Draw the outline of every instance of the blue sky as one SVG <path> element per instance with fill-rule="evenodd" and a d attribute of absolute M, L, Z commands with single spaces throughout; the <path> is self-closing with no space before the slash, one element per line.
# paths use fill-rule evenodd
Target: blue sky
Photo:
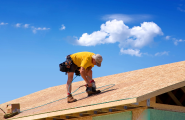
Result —
<path fill-rule="evenodd" d="M 47 88 L 64 84 L 66 84 L 67 76 L 59 71 L 59 64 L 65 60 L 65 56 L 77 52 L 88 51 L 100 54 L 103 56 L 102 68 L 94 67 L 93 70 L 93 77 L 95 78 L 120 73 L 146 68 L 185 60 L 185 36 L 184 32 L 185 24 L 185 0 L 131 0 L 127 1 L 119 0 L 65 0 L 57 0 L 53 1 L 49 0 L 34 0 L 30 1 L 20 0 L 7 0 L 5 1 L 1 1 L 0 8 L 0 96 L 0 104 Z M 73 81 L 79 81 L 84 80 L 80 77 L 78 77 Z"/>

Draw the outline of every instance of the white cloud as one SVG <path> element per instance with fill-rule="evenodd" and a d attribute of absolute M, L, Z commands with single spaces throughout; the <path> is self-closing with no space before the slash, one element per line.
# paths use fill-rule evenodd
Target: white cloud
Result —
<path fill-rule="evenodd" d="M 154 55 L 157 56 L 168 55 L 169 52 L 165 51 L 163 52 L 158 52 Z"/>
<path fill-rule="evenodd" d="M 178 43 L 183 42 L 185 42 L 185 40 L 179 39 L 179 40 L 175 38 L 173 38 L 175 46 L 176 45 L 178 45 Z"/>
<path fill-rule="evenodd" d="M 49 30 L 50 28 L 43 27 L 42 29 L 41 27 L 35 28 L 34 26 L 30 27 L 33 29 L 33 33 L 35 33 L 39 30 Z"/>
<path fill-rule="evenodd" d="M 166 36 L 165 39 L 169 40 L 173 40 L 175 46 L 176 45 L 177 45 L 181 42 L 185 42 L 185 40 L 173 38 L 170 36 Z"/>
<path fill-rule="evenodd" d="M 166 36 L 165 39 L 168 40 L 172 37 L 170 36 Z"/>
<path fill-rule="evenodd" d="M 19 27 L 20 27 L 20 25 L 22 24 L 18 23 L 14 26 Z"/>
<path fill-rule="evenodd" d="M 24 27 L 27 28 L 28 28 L 30 24 L 25 24 Z"/>
<path fill-rule="evenodd" d="M 185 10 L 179 7 L 177 9 L 182 12 L 185 12 Z"/>
<path fill-rule="evenodd" d="M 139 52 L 141 51 L 137 49 L 133 50 L 135 49 L 130 49 L 124 50 L 122 47 L 120 51 L 122 54 L 128 54 L 132 56 L 135 56 L 133 55 L 140 57 L 141 57 L 141 54 L 143 54 Z"/>
<path fill-rule="evenodd" d="M 65 27 L 62 23 L 60 30 L 65 30 Z"/>
<path fill-rule="evenodd" d="M 121 53 L 126 54 L 134 55 L 137 56 L 141 56 L 140 49 L 152 43 L 153 42 L 153 38 L 158 35 L 163 35 L 163 34 L 159 26 L 153 22 L 144 22 L 140 25 L 142 26 L 136 26 L 132 28 L 130 28 L 124 24 L 122 20 L 111 20 L 113 21 L 108 21 L 104 24 L 102 24 L 99 31 L 96 31 L 90 34 L 86 33 L 82 34 L 82 36 L 78 39 L 76 39 L 77 46 L 78 45 L 85 46 L 94 46 L 100 44 L 110 43 L 114 43 L 118 42 L 119 44 L 120 49 Z"/>
<path fill-rule="evenodd" d="M 143 14 L 130 15 L 122 14 L 108 14 L 110 15 L 106 15 L 102 17 L 102 19 L 108 21 L 108 20 L 112 20 L 116 19 L 117 20 L 121 20 L 125 23 L 127 23 L 137 21 L 142 21 L 147 20 L 153 17 L 151 15 Z"/>
<path fill-rule="evenodd" d="M 7 25 L 8 23 L 1 22 L 0 25 Z"/>

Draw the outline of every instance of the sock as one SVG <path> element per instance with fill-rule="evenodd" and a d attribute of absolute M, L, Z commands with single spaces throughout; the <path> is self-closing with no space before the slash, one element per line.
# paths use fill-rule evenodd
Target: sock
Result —
<path fill-rule="evenodd" d="M 92 80 L 91 79 L 90 83 L 94 83 L 92 82 L 96 83 L 94 82 L 96 81 Z"/>

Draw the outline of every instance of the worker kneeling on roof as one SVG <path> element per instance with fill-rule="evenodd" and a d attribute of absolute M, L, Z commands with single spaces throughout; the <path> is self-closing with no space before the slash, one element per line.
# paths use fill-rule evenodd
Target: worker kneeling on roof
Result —
<path fill-rule="evenodd" d="M 101 92 L 100 90 L 96 90 L 96 88 L 94 80 L 92 78 L 92 67 L 94 67 L 94 65 L 98 65 L 96 66 L 101 67 L 101 63 L 103 59 L 101 55 L 92 53 L 93 52 L 80 52 L 76 53 L 69 55 L 66 57 L 66 61 L 60 64 L 60 69 L 62 72 L 66 72 L 68 74 L 68 78 L 66 87 L 68 92 L 67 101 L 69 103 L 77 101 L 78 100 L 74 99 L 71 93 L 71 85 L 73 78 L 74 73 L 76 73 L 76 75 L 78 75 L 80 74 L 85 81 L 87 85 L 86 91 L 88 95 L 89 96 L 93 94 L 99 93 Z M 66 67 L 61 67 L 64 66 Z"/>

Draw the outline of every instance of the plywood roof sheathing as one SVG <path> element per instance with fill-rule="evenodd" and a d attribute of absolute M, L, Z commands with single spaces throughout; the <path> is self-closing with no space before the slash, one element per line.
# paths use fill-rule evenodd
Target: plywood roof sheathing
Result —
<path fill-rule="evenodd" d="M 105 86 L 99 89 L 101 90 L 106 89 L 106 85 L 111 84 L 115 84 L 115 85 L 99 94 L 91 97 L 87 97 L 86 93 L 75 95 L 73 96 L 78 100 L 77 102 L 68 104 L 65 99 L 58 100 L 66 97 L 66 85 L 62 85 L 48 88 L 34 93 L 11 101 L 1 104 L 0 107 L 1 108 L 5 109 L 7 104 L 20 103 L 21 111 L 39 106 L 47 103 L 51 103 L 50 104 L 23 112 L 12 118 L 12 120 L 26 120 L 48 118 L 54 116 L 66 116 L 67 114 L 82 113 L 86 111 L 95 111 L 98 109 L 110 109 L 111 107 L 122 106 L 126 106 L 133 103 L 139 103 L 146 100 L 164 93 L 166 93 L 175 89 L 180 88 L 185 86 L 185 61 L 178 62 L 164 65 L 162 65 L 133 71 L 127 72 L 97 78 L 93 78 L 96 82 L 97 87 Z M 83 81 L 73 82 L 73 90 L 77 89 L 77 88 L 86 83 Z M 85 88 L 81 88 L 83 89 L 79 89 L 77 93 L 85 92 Z M 57 102 L 51 102 L 55 100 Z"/>

